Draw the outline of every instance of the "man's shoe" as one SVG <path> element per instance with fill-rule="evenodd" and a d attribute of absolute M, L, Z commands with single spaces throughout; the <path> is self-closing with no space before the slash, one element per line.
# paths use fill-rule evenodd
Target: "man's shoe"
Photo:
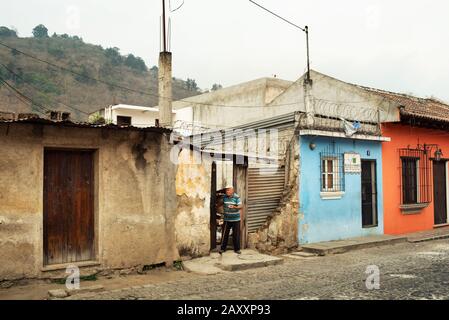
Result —
<path fill-rule="evenodd" d="M 219 251 L 218 251 L 220 255 L 222 255 L 224 251 L 220 249 Z"/>
<path fill-rule="evenodd" d="M 238 250 L 234 252 L 237 254 L 241 254 L 241 252 L 242 251 Z"/>

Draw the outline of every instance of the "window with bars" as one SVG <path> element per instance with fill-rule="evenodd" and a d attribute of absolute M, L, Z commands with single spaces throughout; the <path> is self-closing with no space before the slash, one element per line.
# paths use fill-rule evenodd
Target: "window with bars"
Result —
<path fill-rule="evenodd" d="M 419 167 L 419 159 L 415 158 L 401 158 L 402 166 L 402 186 L 403 200 L 403 204 L 414 204 L 418 203 L 418 174 L 417 170 Z"/>
<path fill-rule="evenodd" d="M 340 191 L 338 187 L 339 183 L 338 182 L 338 169 L 337 171 L 338 163 L 338 158 L 334 157 L 335 158 L 326 158 L 322 159 L 322 167 L 323 169 L 321 175 L 322 173 L 322 191 L 330 192 L 335 191 Z"/>
<path fill-rule="evenodd" d="M 400 149 L 401 195 L 401 204 L 406 205 L 430 203 L 432 201 L 431 184 L 431 168 L 430 161 L 426 152 L 418 149 Z"/>
<path fill-rule="evenodd" d="M 320 153 L 320 172 L 321 188 L 321 192 L 343 192 L 345 189 L 344 179 L 344 175 L 343 154 L 338 152 L 338 150 L 335 150 L 335 146 L 332 146 L 331 151 L 329 148 L 325 151 Z"/>

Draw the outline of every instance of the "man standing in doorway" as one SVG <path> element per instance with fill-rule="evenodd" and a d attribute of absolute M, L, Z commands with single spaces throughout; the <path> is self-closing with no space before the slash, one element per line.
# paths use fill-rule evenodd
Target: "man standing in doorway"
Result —
<path fill-rule="evenodd" d="M 238 254 L 241 254 L 240 247 L 240 219 L 241 221 L 240 212 L 242 206 L 240 198 L 234 191 L 234 187 L 230 185 L 226 187 L 226 193 L 223 200 L 224 208 L 224 218 L 223 233 L 221 248 L 219 252 L 221 254 L 226 251 L 230 230 L 232 229 L 234 251 Z"/>

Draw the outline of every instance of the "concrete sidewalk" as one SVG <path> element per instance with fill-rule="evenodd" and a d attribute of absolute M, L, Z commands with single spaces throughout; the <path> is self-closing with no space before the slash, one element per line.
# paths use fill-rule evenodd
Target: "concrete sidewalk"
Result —
<path fill-rule="evenodd" d="M 447 227 L 438 228 L 431 230 L 412 233 L 406 235 L 409 242 L 414 243 L 415 243 L 434 240 L 443 239 L 449 238 L 449 226 Z"/>
<path fill-rule="evenodd" d="M 342 240 L 325 242 L 302 245 L 301 247 L 303 251 L 317 254 L 321 256 L 330 254 L 334 254 L 343 253 L 352 250 L 381 246 L 386 245 L 391 245 L 407 241 L 407 237 L 405 236 L 377 235 L 376 236 L 372 236 L 353 238 Z"/>
<path fill-rule="evenodd" d="M 279 264 L 283 262 L 282 258 L 267 255 L 259 253 L 257 251 L 245 249 L 247 250 L 242 250 L 242 254 L 238 255 L 232 251 L 227 251 L 221 255 L 217 253 L 211 253 L 210 256 L 184 261 L 183 264 L 185 270 L 196 273 L 201 274 L 211 275 L 226 272 L 251 269 L 256 268 Z"/>

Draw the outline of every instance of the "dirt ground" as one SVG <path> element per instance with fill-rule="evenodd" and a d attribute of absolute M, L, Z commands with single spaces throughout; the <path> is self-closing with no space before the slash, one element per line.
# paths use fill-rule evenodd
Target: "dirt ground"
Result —
<path fill-rule="evenodd" d="M 83 281 L 82 279 L 79 286 L 86 287 L 96 285 L 103 285 L 106 292 L 107 291 L 127 287 L 161 283 L 171 281 L 186 279 L 193 276 L 193 275 L 184 271 L 175 270 L 161 267 L 163 268 L 160 268 L 148 271 L 144 274 L 138 274 L 102 277 L 98 277 L 97 280 Z M 65 289 L 65 284 L 61 284 L 55 283 L 50 280 L 30 280 L 8 288 L 0 288 L 0 300 L 43 300 L 48 298 L 48 290 L 57 289 Z"/>

